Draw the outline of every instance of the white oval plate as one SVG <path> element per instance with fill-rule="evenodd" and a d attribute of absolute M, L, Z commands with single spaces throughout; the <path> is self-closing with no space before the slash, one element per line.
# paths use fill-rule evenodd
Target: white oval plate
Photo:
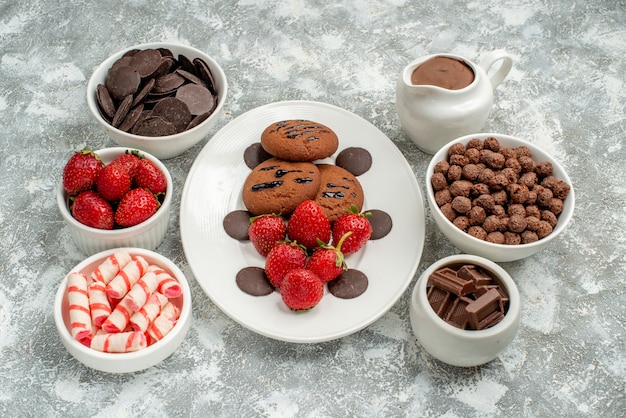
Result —
<path fill-rule="evenodd" d="M 289 101 L 268 104 L 249 111 L 224 126 L 202 149 L 191 168 L 183 190 L 180 212 L 180 233 L 185 254 L 196 280 L 212 301 L 226 314 L 245 327 L 267 337 L 290 342 L 309 343 L 333 340 L 361 330 L 379 318 L 391 308 L 412 281 L 422 254 L 425 235 L 425 220 L 423 199 L 414 174 L 406 160 L 391 140 L 369 122 L 346 110 L 327 104 L 308 101 Z M 230 212 L 245 208 L 241 196 L 242 186 L 250 171 L 243 161 L 244 150 L 252 143 L 259 142 L 262 131 L 271 123 L 288 119 L 310 119 L 326 125 L 335 131 L 339 139 L 339 151 L 352 146 L 365 148 L 372 154 L 373 164 L 369 171 L 358 177 L 365 192 L 364 210 L 379 209 L 388 213 L 394 222 L 391 232 L 381 239 L 369 241 L 363 249 L 346 257 L 347 266 L 364 272 L 369 280 L 368 289 L 359 297 L 347 300 L 335 297 L 326 290 L 322 301 L 314 308 L 305 312 L 293 312 L 285 306 L 278 292 L 259 297 L 250 296 L 238 288 L 235 278 L 240 269 L 250 266 L 264 267 L 265 259 L 257 253 L 250 242 L 240 242 L 228 236 L 223 229 L 223 219 Z M 333 162 L 336 154 L 322 162 Z"/>

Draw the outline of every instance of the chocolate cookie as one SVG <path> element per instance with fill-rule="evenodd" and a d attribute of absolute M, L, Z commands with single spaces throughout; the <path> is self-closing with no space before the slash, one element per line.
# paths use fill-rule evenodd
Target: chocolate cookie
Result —
<path fill-rule="evenodd" d="M 361 184 L 355 176 L 344 168 L 330 164 L 318 164 L 317 166 L 321 174 L 321 184 L 314 200 L 320 205 L 331 222 L 333 222 L 340 216 L 350 209 L 351 205 L 355 205 L 360 212 L 363 206 L 364 196 L 363 190 Z"/>
<path fill-rule="evenodd" d="M 273 213 L 285 216 L 291 214 L 298 204 L 305 200 L 313 199 L 320 187 L 321 175 L 319 170 L 315 164 L 308 162 L 294 162 L 286 161 L 276 158 L 271 158 L 256 166 L 251 172 L 244 183 L 242 195 L 246 208 L 254 215 Z"/>
<path fill-rule="evenodd" d="M 261 143 L 264 149 L 269 153 L 279 158 L 290 161 L 313 161 L 325 158 L 330 156 L 338 149 L 338 138 L 334 131 L 325 125 L 310 120 L 286 120 L 273 123 L 264 130 L 261 136 Z"/>

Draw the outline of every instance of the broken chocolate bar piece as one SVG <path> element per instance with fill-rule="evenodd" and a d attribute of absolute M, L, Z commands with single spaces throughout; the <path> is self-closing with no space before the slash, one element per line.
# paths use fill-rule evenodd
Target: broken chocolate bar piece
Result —
<path fill-rule="evenodd" d="M 429 277 L 429 279 L 433 285 L 439 288 L 450 292 L 458 296 L 462 296 L 472 292 L 476 289 L 473 281 L 464 279 L 457 276 L 456 271 L 450 268 L 444 268 L 432 273 Z"/>
<path fill-rule="evenodd" d="M 460 297 L 455 299 L 446 315 L 445 316 L 444 320 L 450 324 L 458 328 L 462 329 L 466 329 L 468 325 L 468 317 L 467 313 L 466 308 L 472 302 L 472 300 L 464 297 Z"/>
<path fill-rule="evenodd" d="M 504 306 L 508 306 L 509 298 L 505 291 L 499 286 L 495 284 L 488 284 L 488 285 L 477 287 L 474 293 L 474 297 L 478 298 L 489 291 L 491 289 L 495 289 L 499 292 Z"/>
<path fill-rule="evenodd" d="M 463 279 L 468 280 L 472 280 L 475 284 L 476 287 L 490 284 L 492 282 L 492 278 L 481 269 L 477 266 L 473 265 L 466 265 L 457 270 L 457 276 Z"/>
<path fill-rule="evenodd" d="M 442 319 L 447 312 L 448 308 L 452 301 L 452 296 L 450 292 L 446 291 L 435 286 L 431 286 L 428 291 L 427 296 L 430 305 L 435 313 Z"/>
<path fill-rule="evenodd" d="M 469 323 L 472 328 L 478 330 L 483 329 L 492 322 L 497 319 L 500 315 L 504 316 L 504 308 L 500 294 L 497 289 L 492 288 L 478 298 L 467 305 L 466 310 Z"/>

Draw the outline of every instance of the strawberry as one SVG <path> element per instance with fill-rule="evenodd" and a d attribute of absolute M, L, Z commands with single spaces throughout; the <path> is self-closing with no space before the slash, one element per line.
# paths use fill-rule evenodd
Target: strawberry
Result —
<path fill-rule="evenodd" d="M 140 160 L 143 158 L 137 149 L 132 151 L 126 150 L 126 152 L 120 155 L 113 160 L 110 164 L 117 164 L 123 167 L 125 167 L 130 176 L 131 180 L 134 179 Z"/>
<path fill-rule="evenodd" d="M 107 164 L 101 171 L 98 176 L 96 184 L 97 190 L 101 197 L 111 202 L 120 200 L 131 188 L 131 178 L 126 168 L 120 165 L 114 164 Z"/>
<path fill-rule="evenodd" d="M 339 217 L 333 224 L 332 231 L 333 242 L 337 242 L 348 232 L 352 232 L 351 236 L 346 237 L 342 245 L 342 251 L 344 255 L 357 252 L 370 239 L 372 232 L 371 224 L 367 218 L 371 215 L 369 212 L 359 214 L 357 206 L 352 205 L 349 211 Z"/>
<path fill-rule="evenodd" d="M 276 289 L 280 289 L 284 277 L 288 271 L 297 268 L 304 268 L 306 261 L 306 253 L 304 248 L 295 242 L 286 242 L 286 241 L 277 245 L 270 250 L 266 259 L 265 266 L 265 271 L 268 278 L 272 284 Z"/>
<path fill-rule="evenodd" d="M 166 191 L 167 181 L 163 172 L 151 161 L 147 159 L 141 159 L 137 167 L 134 179 L 135 185 L 137 187 L 145 188 L 156 194 L 162 193 Z"/>
<path fill-rule="evenodd" d="M 140 188 L 135 188 L 126 193 L 120 201 L 115 214 L 115 221 L 119 226 L 128 227 L 136 225 L 148 219 L 156 212 L 160 205 L 155 195 L 146 189 Z"/>
<path fill-rule="evenodd" d="M 88 149 L 84 149 L 73 154 L 67 162 L 63 171 L 63 186 L 65 190 L 70 196 L 74 196 L 83 191 L 91 189 L 95 186 L 98 175 L 103 168 L 104 164 L 98 155 Z"/>
<path fill-rule="evenodd" d="M 281 216 L 272 214 L 270 215 L 261 215 L 250 218 L 250 224 L 248 230 L 249 238 L 255 248 L 261 255 L 266 256 L 273 247 L 285 239 L 287 227 L 285 220 Z"/>
<path fill-rule="evenodd" d="M 299 204 L 290 216 L 287 229 L 287 233 L 290 240 L 295 241 L 304 246 L 309 250 L 315 249 L 318 245 L 318 239 L 324 243 L 329 243 L 331 236 L 331 229 L 330 222 L 320 205 L 316 202 L 312 200 L 306 200 Z"/>
<path fill-rule="evenodd" d="M 98 195 L 95 191 L 88 190 L 82 192 L 74 198 L 71 207 L 71 213 L 80 223 L 94 228 L 110 230 L 114 227 L 114 217 L 113 210 L 110 204 Z"/>
<path fill-rule="evenodd" d="M 306 264 L 306 268 L 316 273 L 323 283 L 326 283 L 336 278 L 347 268 L 341 248 L 344 241 L 353 232 L 347 232 L 339 241 L 335 246 L 330 245 L 319 242 L 320 245 L 314 252 L 308 260 Z"/>
<path fill-rule="evenodd" d="M 290 309 L 298 311 L 310 309 L 317 305 L 322 298 L 324 293 L 324 284 L 314 272 L 301 268 L 290 270 L 285 276 L 281 288 L 281 296 L 284 302 Z"/>

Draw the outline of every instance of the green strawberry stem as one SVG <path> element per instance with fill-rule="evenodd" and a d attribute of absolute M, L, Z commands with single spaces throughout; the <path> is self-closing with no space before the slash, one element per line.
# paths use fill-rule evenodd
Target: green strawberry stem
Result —
<path fill-rule="evenodd" d="M 343 253 L 341 251 L 341 246 L 346 238 L 352 234 L 352 231 L 348 231 L 341 237 L 339 241 L 335 246 L 327 244 L 322 241 L 318 238 L 317 241 L 320 248 L 334 249 L 337 255 L 335 263 L 337 267 L 344 266 L 345 262 Z"/>
<path fill-rule="evenodd" d="M 348 213 L 356 214 L 364 217 L 367 218 L 371 216 L 371 212 L 367 212 L 359 213 L 359 210 L 357 206 L 353 204 L 352 204 L 349 209 L 346 209 L 345 212 Z"/>
<path fill-rule="evenodd" d="M 263 214 L 255 216 L 250 217 L 249 222 L 251 224 L 256 220 L 263 217 L 282 217 L 281 215 L 273 213 L 269 214 Z"/>

